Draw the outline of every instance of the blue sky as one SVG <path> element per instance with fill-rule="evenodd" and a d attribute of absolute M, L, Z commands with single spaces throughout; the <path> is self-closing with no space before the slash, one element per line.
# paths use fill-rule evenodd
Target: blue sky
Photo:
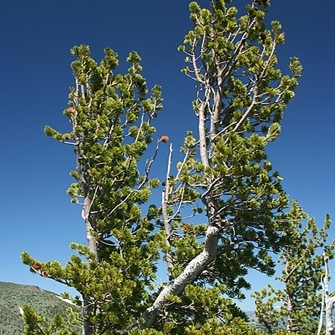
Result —
<path fill-rule="evenodd" d="M 197 121 L 191 108 L 191 100 L 195 97 L 194 84 L 179 72 L 185 57 L 175 49 L 182 43 L 184 34 L 192 27 L 186 0 L 136 1 L 131 0 L 115 1 L 104 0 L 34 1 L 11 0 L 0 2 L 0 46 L 0 107 L 1 113 L 0 176 L 1 190 L 0 213 L 1 217 L 0 280 L 33 285 L 59 292 L 64 288 L 51 281 L 32 275 L 20 261 L 20 254 L 24 249 L 43 261 L 57 259 L 64 263 L 71 254 L 69 242 L 85 242 L 84 228 L 80 216 L 80 207 L 70 203 L 66 190 L 72 181 L 68 174 L 74 167 L 73 150 L 48 138 L 43 134 L 44 125 L 49 125 L 61 131 L 69 130 L 69 124 L 62 112 L 67 106 L 69 87 L 74 84 L 69 64 L 73 59 L 69 52 L 70 48 L 81 43 L 90 45 L 93 57 L 100 61 L 105 47 L 110 47 L 118 53 L 123 69 L 125 58 L 132 49 L 138 51 L 142 58 L 143 72 L 150 86 L 157 83 L 163 86 L 164 108 L 156 124 L 159 135 L 168 134 L 177 152 L 186 130 L 194 128 Z M 283 184 L 292 199 L 297 199 L 307 212 L 321 224 L 326 213 L 334 213 L 335 168 L 334 143 L 335 68 L 334 61 L 335 1 L 326 0 L 319 4 L 315 1 L 273 0 L 268 20 L 280 20 L 286 35 L 286 44 L 279 47 L 277 54 L 282 68 L 286 67 L 291 56 L 298 56 L 305 68 L 293 102 L 288 106 L 282 125 L 282 134 L 269 148 L 269 159 L 284 178 Z M 268 278 L 254 273 L 250 276 L 255 289 L 259 289 L 268 283 Z M 165 170 L 167 146 L 159 153 L 158 168 Z M 236 0 L 235 4 L 243 10 L 246 0 Z M 198 3 L 206 7 L 209 0 L 203 0 Z M 247 301 L 244 306 L 250 309 L 252 304 Z M 335 231 L 334 226 L 331 230 L 332 237 Z"/>

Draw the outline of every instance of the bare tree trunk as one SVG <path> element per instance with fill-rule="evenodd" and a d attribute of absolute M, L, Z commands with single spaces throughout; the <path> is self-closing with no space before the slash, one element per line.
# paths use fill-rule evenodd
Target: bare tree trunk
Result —
<path fill-rule="evenodd" d="M 335 329 L 333 321 L 333 314 L 332 316 L 333 306 L 335 301 L 335 297 L 330 297 L 329 294 L 329 276 L 328 261 L 325 257 L 325 266 L 324 287 L 325 303 L 326 311 L 325 309 L 326 325 L 326 335 L 334 335 L 335 333 Z"/>
<path fill-rule="evenodd" d="M 318 335 L 322 334 L 321 333 L 323 322 L 324 313 L 325 297 L 325 293 L 324 288 L 323 286 L 322 298 L 320 314 L 319 323 L 317 334 Z M 322 283 L 323 285 L 323 280 L 325 279 L 322 279 Z"/>
<path fill-rule="evenodd" d="M 91 230 L 92 232 L 93 228 L 90 222 L 89 218 L 91 203 L 91 201 L 88 195 L 89 194 L 85 194 L 84 197 L 84 202 L 82 212 L 82 217 L 84 221 L 85 225 L 86 233 L 86 238 L 88 243 L 88 247 L 90 251 L 94 254 L 96 259 L 98 259 L 97 248 L 97 239 L 93 236 L 91 234 Z M 85 191 L 85 193 L 88 193 L 88 192 Z"/>
<path fill-rule="evenodd" d="M 90 234 L 93 229 L 89 218 L 92 202 L 89 196 L 89 186 L 87 181 L 83 172 L 83 168 L 82 163 L 80 159 L 81 155 L 80 148 L 80 138 L 76 138 L 75 155 L 76 153 L 76 167 L 78 174 L 78 182 L 79 182 L 83 192 L 83 197 L 82 218 L 85 224 L 86 238 L 88 243 L 88 247 L 90 251 L 95 255 L 95 259 L 98 259 L 97 246 L 97 239 Z M 89 296 L 82 294 L 83 302 L 82 306 L 83 328 L 83 335 L 93 335 L 95 331 L 92 322 L 86 320 L 85 316 L 93 311 L 93 307 L 91 299 Z M 73 130 L 75 131 L 75 122 Z"/>
<path fill-rule="evenodd" d="M 167 302 L 167 295 L 177 295 L 181 293 L 184 289 L 186 285 L 192 283 L 197 277 L 206 267 L 214 258 L 215 254 L 213 251 L 216 252 L 217 241 L 217 237 L 219 232 L 215 227 L 209 226 L 207 230 L 206 243 L 205 250 L 196 257 L 187 265 L 182 273 L 176 278 L 170 281 L 167 285 L 161 292 L 156 299 L 152 306 L 143 313 L 141 317 L 145 320 L 145 324 L 139 325 L 143 328 L 148 328 L 152 326 L 156 320 L 157 317 Z"/>
<path fill-rule="evenodd" d="M 162 194 L 162 215 L 164 224 L 165 234 L 165 242 L 168 249 L 165 253 L 166 260 L 168 268 L 168 274 L 172 270 L 173 266 L 173 259 L 172 254 L 170 249 L 171 247 L 170 240 L 172 233 L 171 223 L 168 214 L 168 205 L 169 197 L 171 190 L 169 179 L 170 175 L 170 170 L 172 162 L 172 154 L 173 150 L 172 147 L 172 143 L 170 146 L 167 170 L 165 184 L 165 188 Z M 169 274 L 169 279 L 170 279 L 170 275 Z"/>

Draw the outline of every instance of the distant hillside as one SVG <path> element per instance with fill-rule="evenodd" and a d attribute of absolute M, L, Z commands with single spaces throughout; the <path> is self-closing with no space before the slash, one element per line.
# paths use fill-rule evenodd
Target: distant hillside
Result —
<path fill-rule="evenodd" d="M 0 281 L 0 334 L 13 335 L 21 335 L 23 330 L 24 325 L 21 317 L 19 314 L 18 306 L 28 305 L 44 316 L 49 319 L 56 314 L 65 315 L 67 307 L 77 308 L 63 301 L 54 293 L 40 289 L 39 287 L 35 286 L 22 285 Z"/>
<path fill-rule="evenodd" d="M 66 308 L 71 307 L 75 309 L 78 308 L 60 299 L 59 296 L 52 292 L 44 290 L 36 286 L 23 285 L 0 281 L 0 335 L 22 335 L 24 325 L 21 317 L 19 313 L 18 306 L 28 305 L 44 316 L 49 320 L 56 314 L 66 316 Z M 254 311 L 245 311 L 250 320 L 250 324 L 254 326 L 259 327 L 258 323 L 252 322 L 256 319 Z"/>

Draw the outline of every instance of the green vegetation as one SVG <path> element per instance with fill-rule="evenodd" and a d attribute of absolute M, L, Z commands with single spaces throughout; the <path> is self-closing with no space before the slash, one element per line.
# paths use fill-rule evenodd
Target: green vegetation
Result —
<path fill-rule="evenodd" d="M 334 244 L 327 245 L 328 230 L 331 224 L 329 216 L 326 217 L 323 227 L 319 228 L 316 224 L 313 219 L 309 219 L 306 213 L 294 202 L 288 215 L 290 228 L 283 238 L 280 255 L 280 260 L 283 269 L 282 274 L 278 279 L 283 289 L 277 289 L 270 285 L 262 290 L 253 294 L 256 304 L 256 315 L 258 319 L 266 328 L 270 334 L 274 334 L 279 324 L 283 324 L 288 331 L 298 331 L 302 334 L 310 335 L 317 334 L 319 327 L 319 319 L 322 314 L 323 302 L 321 287 L 321 283 L 325 274 L 325 259 L 332 259 L 334 256 Z M 302 221 L 306 222 L 305 227 Z"/>
<path fill-rule="evenodd" d="M 59 299 L 56 294 L 41 289 L 36 286 L 30 286 L 4 282 L 0 282 L 0 334 L 11 335 L 17 335 L 22 334 L 24 327 L 24 322 L 22 317 L 19 312 L 19 307 L 23 307 L 24 305 L 28 305 L 36 310 L 36 312 L 42 314 L 46 319 L 45 325 L 50 322 L 53 316 L 58 314 L 63 316 L 67 316 L 67 309 L 71 307 L 79 311 L 76 307 Z"/>
<path fill-rule="evenodd" d="M 73 300 L 79 307 L 83 306 L 82 314 L 71 311 L 66 319 L 56 314 L 45 326 L 39 313 L 25 306 L 25 334 L 63 334 L 108 335 L 115 334 L 148 335 L 259 334 L 260 330 L 248 326 L 246 316 L 236 305 L 233 299 L 244 299 L 244 290 L 251 288 L 245 277 L 250 268 L 271 276 L 275 271 L 274 254 L 281 254 L 284 264 L 293 269 L 296 258 L 310 257 L 318 244 L 309 244 L 307 232 L 299 233 L 301 215 L 295 203 L 289 211 L 289 199 L 281 185 L 281 177 L 267 158 L 265 147 L 279 136 L 281 123 L 287 104 L 293 99 L 302 68 L 297 58 L 288 59 L 288 69 L 282 70 L 277 67 L 276 48 L 284 42 L 284 34 L 277 20 L 266 26 L 265 18 L 269 5 L 268 1 L 251 0 L 241 17 L 230 1 L 212 0 L 208 8 L 202 8 L 195 2 L 190 3 L 190 16 L 194 26 L 186 35 L 179 49 L 185 56 L 186 65 L 181 71 L 196 82 L 196 99 L 192 102 L 194 122 L 180 149 L 184 156 L 180 162 L 174 162 L 173 147 L 171 143 L 165 177 L 161 181 L 150 173 L 161 145 L 166 145 L 168 138 L 163 134 L 157 137 L 154 124 L 163 106 L 160 85 L 148 88 L 143 76 L 140 56 L 134 51 L 127 57 L 128 69 L 126 73 L 118 73 L 118 55 L 107 47 L 100 63 L 92 59 L 88 45 L 75 46 L 71 51 L 75 58 L 71 65 L 75 84 L 70 92 L 68 106 L 63 112 L 70 122 L 69 132 L 62 133 L 49 126 L 44 127 L 46 135 L 70 147 L 74 152 L 76 167 L 70 174 L 74 179 L 68 190 L 72 202 L 82 206 L 83 232 L 87 237 L 87 245 L 72 243 L 71 248 L 77 253 L 63 267 L 58 261 L 42 262 L 26 252 L 22 252 L 22 260 L 32 271 L 77 290 L 83 298 Z M 312 257 L 305 274 L 313 273 L 315 264 L 318 275 L 323 272 Z M 157 281 L 158 264 L 166 264 L 166 277 Z M 162 191 L 161 203 L 151 197 L 154 188 Z M 291 334 L 302 329 L 272 330 L 274 334 Z M 300 301 L 299 291 L 288 288 L 293 295 L 291 301 Z M 313 238 L 318 239 L 317 227 L 309 222 Z M 288 237 L 293 237 L 294 250 L 288 249 Z M 300 250 L 312 246 L 309 254 Z M 186 115 L 181 119 L 190 122 L 190 116 Z M 288 314 L 295 321 L 298 314 Z M 326 231 L 320 230 L 321 239 Z M 299 271 L 294 278 L 299 279 Z"/>

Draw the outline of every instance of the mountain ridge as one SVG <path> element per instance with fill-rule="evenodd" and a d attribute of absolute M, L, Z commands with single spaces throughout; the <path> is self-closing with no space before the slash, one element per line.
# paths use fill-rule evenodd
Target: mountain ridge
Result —
<path fill-rule="evenodd" d="M 47 321 L 51 319 L 55 314 L 66 315 L 66 308 L 71 307 L 74 309 L 79 308 L 60 296 L 53 292 L 42 289 L 40 287 L 32 285 L 26 285 L 0 281 L 0 335 L 5 334 L 18 335 L 22 334 L 24 327 L 24 323 L 19 312 L 19 307 L 23 307 L 23 305 L 27 305 L 31 307 L 39 313 L 46 317 Z"/>
<path fill-rule="evenodd" d="M 33 308 L 38 313 L 46 317 L 46 321 L 49 321 L 56 313 L 66 317 L 66 310 L 69 306 L 74 309 L 81 310 L 71 300 L 62 298 L 61 296 L 51 291 L 46 290 L 34 285 L 27 285 L 0 281 L 0 335 L 6 334 L 15 335 L 21 335 L 24 327 L 24 323 L 19 312 L 19 307 L 23 307 L 23 305 L 27 305 Z M 259 326 L 255 320 L 255 312 L 250 310 L 245 311 L 252 325 Z"/>

